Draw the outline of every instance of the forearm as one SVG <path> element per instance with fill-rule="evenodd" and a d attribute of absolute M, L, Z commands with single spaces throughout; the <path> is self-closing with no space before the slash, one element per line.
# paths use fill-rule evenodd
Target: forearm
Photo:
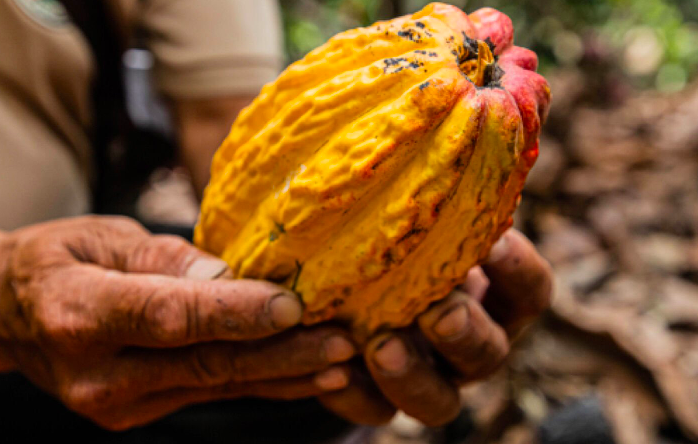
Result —
<path fill-rule="evenodd" d="M 181 158 L 184 165 L 189 171 L 198 197 L 201 198 L 204 189 L 209 180 L 211 160 L 216 150 L 228 133 L 232 124 L 240 111 L 251 102 L 252 97 L 238 96 L 234 97 L 221 97 L 206 99 L 172 100 L 171 104 L 175 118 L 177 131 L 181 150 Z"/>
<path fill-rule="evenodd" d="M 0 231 L 0 315 L 4 311 L 9 309 L 8 295 L 9 287 L 7 272 L 11 248 L 12 250 L 12 242 L 8 233 Z M 5 316 L 0 316 L 0 368 L 0 373 L 7 372 L 13 370 L 14 365 L 8 351 L 9 348 L 10 336 L 8 328 L 2 320 Z"/>

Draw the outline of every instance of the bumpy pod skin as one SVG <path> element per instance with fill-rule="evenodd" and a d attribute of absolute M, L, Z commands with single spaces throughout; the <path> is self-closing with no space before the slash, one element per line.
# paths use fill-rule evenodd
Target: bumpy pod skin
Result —
<path fill-rule="evenodd" d="M 487 7 L 468 15 L 455 7 L 434 2 L 416 14 L 341 33 L 285 70 L 276 81 L 264 87 L 259 97 L 241 113 L 213 160 L 211 182 L 207 188 L 195 234 L 196 245 L 225 259 L 237 277 L 268 279 L 293 289 L 303 297 L 307 325 L 336 317 L 351 324 L 359 340 L 380 328 L 406 326 L 433 301 L 445 297 L 466 275 L 469 269 L 483 260 L 494 242 L 509 225 L 524 182 L 538 152 L 538 135 L 551 98 L 546 80 L 536 73 L 537 59 L 533 52 L 512 45 L 513 29 L 508 16 Z"/>

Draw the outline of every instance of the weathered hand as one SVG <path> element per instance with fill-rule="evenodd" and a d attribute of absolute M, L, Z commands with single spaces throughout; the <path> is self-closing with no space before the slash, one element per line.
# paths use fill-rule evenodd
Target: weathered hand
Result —
<path fill-rule="evenodd" d="M 36 384 L 58 397 L 66 406 L 108 428 L 119 429 L 146 423 L 190 403 L 244 396 L 254 396 L 284 399 L 313 396 L 347 385 L 347 368 L 340 364 L 355 353 L 345 331 L 327 325 L 278 333 L 300 321 L 302 308 L 295 295 L 270 283 L 246 280 L 212 280 L 227 271 L 225 264 L 173 236 L 152 236 L 139 225 L 125 218 L 86 217 L 32 226 L 0 237 L 0 370 L 17 369 Z"/>
<path fill-rule="evenodd" d="M 486 264 L 471 271 L 465 284 L 444 300 L 437 303 L 419 317 L 414 328 L 381 333 L 370 340 L 365 350 L 365 363 L 371 376 L 364 375 L 360 366 L 355 367 L 350 386 L 343 390 L 323 395 L 319 398 L 328 408 L 357 423 L 380 424 L 390 419 L 398 408 L 429 426 L 442 425 L 455 418 L 460 409 L 458 390 L 459 385 L 488 376 L 502 364 L 509 351 L 509 341 L 549 305 L 552 288 L 552 277 L 550 267 L 544 259 L 538 255 L 531 243 L 517 231 L 509 230 L 494 247 Z"/>

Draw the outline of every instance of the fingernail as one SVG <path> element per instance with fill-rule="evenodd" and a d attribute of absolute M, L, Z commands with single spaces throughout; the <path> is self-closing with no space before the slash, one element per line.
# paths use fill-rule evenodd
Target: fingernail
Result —
<path fill-rule="evenodd" d="M 509 243 L 506 234 L 503 234 L 500 238 L 492 247 L 487 258 L 486 263 L 494 263 L 499 261 L 507 255 L 509 251 Z"/>
<path fill-rule="evenodd" d="M 342 389 L 348 385 L 349 379 L 345 371 L 337 367 L 331 368 L 317 374 L 314 379 L 315 384 L 322 389 L 328 391 Z"/>
<path fill-rule="evenodd" d="M 324 344 L 326 359 L 332 363 L 342 362 L 351 358 L 355 353 L 355 348 L 351 342 L 340 336 L 333 336 L 325 340 Z"/>
<path fill-rule="evenodd" d="M 441 338 L 446 339 L 457 337 L 463 334 L 466 329 L 468 321 L 468 312 L 465 306 L 460 304 L 452 308 L 442 315 L 433 327 L 433 331 Z"/>
<path fill-rule="evenodd" d="M 220 259 L 204 257 L 197 259 L 190 265 L 185 274 L 186 278 L 198 280 L 211 280 L 217 278 L 228 270 L 228 267 L 226 263 Z"/>
<path fill-rule="evenodd" d="M 273 325 L 276 329 L 284 329 L 295 325 L 300 321 L 302 314 L 302 307 L 296 296 L 291 295 L 284 293 L 282 293 L 275 296 L 273 296 L 269 303 L 268 310 L 271 321 Z"/>
<path fill-rule="evenodd" d="M 377 347 L 377 350 L 374 355 L 374 360 L 377 366 L 386 372 L 395 373 L 403 371 L 407 366 L 409 357 L 408 352 L 402 340 L 396 337 L 392 337 Z"/>

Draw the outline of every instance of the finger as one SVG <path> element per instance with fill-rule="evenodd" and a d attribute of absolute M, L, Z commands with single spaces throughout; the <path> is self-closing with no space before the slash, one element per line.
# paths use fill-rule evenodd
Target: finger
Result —
<path fill-rule="evenodd" d="M 461 292 L 453 292 L 448 298 L 434 305 L 418 318 L 418 325 L 423 334 L 440 354 L 444 358 L 460 373 L 459 383 L 464 383 L 487 376 L 502 364 L 509 351 L 509 346 L 506 334 L 502 328 L 492 320 L 479 303 L 471 297 Z"/>
<path fill-rule="evenodd" d="M 281 400 L 291 400 L 312 397 L 326 393 L 330 390 L 341 389 L 349 383 L 349 370 L 340 366 L 329 369 L 327 373 L 335 373 L 330 377 L 337 381 L 332 388 L 325 388 L 317 382 L 320 375 L 273 381 L 248 382 L 243 384 L 235 383 L 228 383 L 213 387 L 199 388 L 177 388 L 152 394 L 144 397 L 127 407 L 114 408 L 96 419 L 102 426 L 114 430 L 124 430 L 132 427 L 146 424 L 189 405 L 208 402 L 246 397 L 254 397 Z"/>
<path fill-rule="evenodd" d="M 104 268 L 133 273 L 149 273 L 197 279 L 212 279 L 230 271 L 223 261 L 198 249 L 180 237 L 168 235 L 151 235 L 137 222 L 126 217 L 110 216 L 87 216 L 79 219 L 56 222 L 50 238 L 43 237 L 44 247 L 39 249 L 28 249 L 45 255 L 46 249 L 53 246 L 52 253 L 53 260 L 61 260 L 67 263 L 76 261 L 98 265 Z M 28 258 L 35 265 L 42 257 Z M 23 234 L 28 235 L 33 232 L 29 230 Z"/>
<path fill-rule="evenodd" d="M 214 279 L 230 271 L 226 263 L 222 260 L 200 250 L 179 237 L 170 235 L 156 235 L 145 237 L 127 248 L 121 253 L 124 255 L 122 271 L 134 273 L 147 273 L 189 278 L 190 279 L 205 280 Z"/>
<path fill-rule="evenodd" d="M 367 425 L 379 426 L 389 422 L 396 412 L 396 408 L 385 398 L 366 371 L 355 364 L 351 369 L 351 382 L 346 388 L 321 395 L 317 398 L 324 407 L 341 417 L 353 423 Z"/>
<path fill-rule="evenodd" d="M 549 264 L 536 251 L 532 243 L 516 230 L 508 230 L 493 247 L 486 263 L 481 266 L 491 282 L 483 301 L 484 308 L 496 322 L 503 326 L 509 335 L 514 336 L 527 324 L 549 307 L 552 293 L 552 272 Z"/>
<path fill-rule="evenodd" d="M 480 266 L 469 269 L 465 282 L 460 287 L 460 288 L 478 302 L 481 302 L 489 285 L 489 280 Z"/>
<path fill-rule="evenodd" d="M 118 269 L 122 266 L 124 255 L 118 253 L 129 249 L 131 245 L 148 237 L 148 233 L 140 224 L 129 218 L 118 216 L 85 216 L 77 218 L 61 220 L 44 224 L 38 224 L 17 231 L 17 243 L 23 247 L 18 249 L 20 253 L 16 261 L 19 268 L 34 271 L 38 268 L 54 267 L 78 262 L 95 264 L 105 268 Z"/>
<path fill-rule="evenodd" d="M 180 387 L 198 388 L 215 386 L 230 382 L 242 383 L 286 378 L 312 374 L 326 369 L 334 364 L 348 361 L 356 352 L 347 332 L 339 328 L 323 326 L 310 329 L 298 329 L 265 339 L 231 344 L 221 342 L 198 344 L 176 349 L 137 349 L 125 350 L 119 357 L 117 374 L 119 374 L 123 385 L 132 392 L 140 394 Z"/>
<path fill-rule="evenodd" d="M 372 338 L 367 345 L 365 355 L 366 364 L 376 384 L 388 400 L 399 409 L 429 426 L 441 426 L 454 419 L 460 411 L 460 406 L 457 388 L 449 381 L 444 378 L 418 354 L 413 344 L 403 335 L 396 333 L 385 333 Z"/>
<path fill-rule="evenodd" d="M 79 231 L 73 226 L 67 225 L 61 230 L 57 230 L 54 240 L 62 244 L 67 254 L 81 262 L 91 263 L 107 268 L 132 273 L 149 273 L 206 280 L 216 278 L 229 270 L 225 262 L 198 249 L 180 237 L 169 235 L 151 235 L 137 222 L 128 218 L 111 216 L 89 217 L 82 218 L 84 222 Z"/>
<path fill-rule="evenodd" d="M 59 304 L 61 313 L 54 313 L 47 319 L 51 335 L 64 333 L 70 338 L 81 335 L 112 344 L 152 347 L 175 347 L 203 341 L 226 340 L 251 340 L 271 335 L 299 323 L 302 313 L 302 308 L 297 296 L 289 291 L 268 282 L 247 280 L 198 281 L 164 276 L 106 271 L 93 265 L 75 265 L 46 277 L 44 284 L 62 300 L 74 300 L 73 304 Z"/>

